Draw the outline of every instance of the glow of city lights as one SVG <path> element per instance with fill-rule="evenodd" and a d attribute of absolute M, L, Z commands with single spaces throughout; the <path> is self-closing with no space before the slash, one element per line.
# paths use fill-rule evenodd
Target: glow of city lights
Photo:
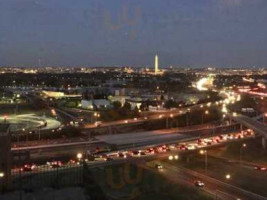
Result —
<path fill-rule="evenodd" d="M 225 113 L 229 112 L 227 110 L 227 108 L 225 104 L 224 103 L 222 107 L 222 112 Z"/>
<path fill-rule="evenodd" d="M 214 86 L 213 84 L 214 80 L 214 76 L 213 74 L 209 74 L 208 77 L 201 78 L 196 84 L 196 88 L 201 91 L 205 91 L 213 87 Z"/>

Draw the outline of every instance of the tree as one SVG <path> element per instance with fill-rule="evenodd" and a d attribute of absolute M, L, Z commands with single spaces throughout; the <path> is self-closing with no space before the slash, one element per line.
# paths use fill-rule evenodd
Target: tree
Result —
<path fill-rule="evenodd" d="M 131 104 L 129 102 L 125 102 L 124 107 L 126 110 L 131 110 Z"/>
<path fill-rule="evenodd" d="M 120 109 L 122 105 L 121 106 L 121 102 L 117 101 L 114 101 L 113 104 L 113 108 L 116 110 Z"/>
<path fill-rule="evenodd" d="M 134 108 L 134 112 L 136 116 L 139 112 L 139 110 L 137 106 Z"/>
<path fill-rule="evenodd" d="M 165 108 L 169 109 L 175 107 L 177 107 L 177 103 L 175 101 L 171 100 L 167 100 L 164 105 Z"/>
<path fill-rule="evenodd" d="M 143 102 L 140 106 L 140 110 L 144 111 L 148 110 L 148 108 L 147 104 Z"/>

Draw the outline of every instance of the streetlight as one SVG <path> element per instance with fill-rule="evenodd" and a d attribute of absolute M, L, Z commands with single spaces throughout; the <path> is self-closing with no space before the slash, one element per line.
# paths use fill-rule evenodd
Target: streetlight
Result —
<path fill-rule="evenodd" d="M 226 174 L 225 178 L 228 180 L 231 179 L 231 175 L 230 174 Z"/>
<path fill-rule="evenodd" d="M 166 120 L 166 127 L 168 130 L 169 126 L 169 119 L 167 115 Z M 172 113 L 168 116 L 171 118 L 175 117 L 174 116 Z"/>
<path fill-rule="evenodd" d="M 208 154 L 207 150 L 200 150 L 200 152 L 198 152 L 202 155 L 205 155 L 205 174 L 207 174 L 208 160 Z"/>
<path fill-rule="evenodd" d="M 265 118 L 267 118 L 267 113 L 264 113 L 263 116 L 263 123 L 265 123 Z"/>
<path fill-rule="evenodd" d="M 0 178 L 2 178 L 6 175 L 5 174 L 4 172 L 0 172 Z"/>
<path fill-rule="evenodd" d="M 79 161 L 82 159 L 82 153 L 77 153 L 77 155 L 76 156 Z"/>
<path fill-rule="evenodd" d="M 202 113 L 202 125 L 204 122 L 204 113 Z M 209 111 L 207 109 L 205 112 L 205 115 L 208 115 L 209 113 Z"/>
<path fill-rule="evenodd" d="M 244 142 L 240 148 L 240 166 L 242 162 L 242 157 L 243 149 L 247 147 L 247 146 Z"/>

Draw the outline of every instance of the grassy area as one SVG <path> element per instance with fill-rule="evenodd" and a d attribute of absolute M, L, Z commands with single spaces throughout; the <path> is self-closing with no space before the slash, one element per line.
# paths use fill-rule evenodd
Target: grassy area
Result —
<path fill-rule="evenodd" d="M 266 185 L 267 177 L 267 173 L 265 172 L 255 170 L 251 167 L 243 166 L 237 163 L 235 165 L 234 163 L 212 157 L 208 157 L 208 170 L 207 175 L 215 178 L 222 181 L 227 182 L 231 184 L 252 192 L 263 195 L 263 196 L 267 196 Z M 195 155 L 190 162 L 179 161 L 182 166 L 199 172 L 201 173 L 205 173 L 205 161 L 204 156 L 199 155 Z M 226 174 L 231 174 L 231 179 L 229 180 L 226 179 Z"/>
<path fill-rule="evenodd" d="M 170 199 L 189 200 L 207 200 L 212 199 L 204 195 L 194 188 L 190 188 L 186 186 L 178 184 L 175 184 L 167 180 L 161 175 L 157 174 L 136 166 L 128 164 L 120 165 L 98 169 L 90 170 L 90 173 L 94 176 L 93 180 L 89 178 L 87 181 L 91 183 L 94 182 L 94 185 L 87 186 L 86 189 L 87 193 L 94 199 L 119 199 L 154 200 Z"/>
<path fill-rule="evenodd" d="M 227 158 L 227 159 L 238 160 L 240 159 L 240 149 L 243 144 L 244 143 L 246 144 L 246 148 L 243 148 L 242 152 L 242 159 L 243 161 L 259 163 L 262 164 L 267 165 L 267 149 L 263 149 L 262 146 L 261 142 L 261 138 L 256 138 L 254 139 L 245 141 L 245 142 L 239 142 L 231 143 L 222 148 L 215 149 L 210 152 L 212 154 L 216 156 Z"/>

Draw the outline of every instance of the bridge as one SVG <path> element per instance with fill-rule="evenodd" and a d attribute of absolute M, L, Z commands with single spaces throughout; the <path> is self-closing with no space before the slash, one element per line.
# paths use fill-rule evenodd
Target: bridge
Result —
<path fill-rule="evenodd" d="M 255 119 L 239 114 L 235 115 L 231 114 L 226 114 L 226 116 L 230 118 L 230 119 L 235 121 L 239 123 L 244 126 L 253 130 L 257 133 L 263 136 L 262 139 L 262 145 L 264 149 L 266 148 L 267 132 L 267 126 L 264 124 L 260 122 Z"/>

